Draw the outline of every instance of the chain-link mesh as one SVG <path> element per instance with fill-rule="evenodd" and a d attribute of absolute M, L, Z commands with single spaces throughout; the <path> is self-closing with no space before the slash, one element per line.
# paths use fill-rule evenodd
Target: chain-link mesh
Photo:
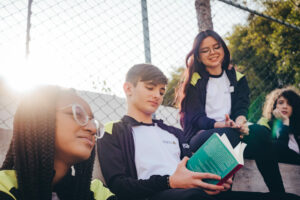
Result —
<path fill-rule="evenodd" d="M 193 40 L 198 32 L 195 1 L 187 0 L 153 0 L 149 1 L 135 0 L 124 1 L 120 0 L 53 0 L 41 1 L 33 0 L 30 8 L 27 1 L 1 0 L 0 5 L 0 54 L 2 58 L 0 62 L 2 78 L 0 77 L 1 82 L 0 117 L 0 128 L 11 128 L 13 116 L 19 97 L 7 85 L 18 85 L 23 88 L 28 83 L 49 83 L 78 89 L 80 94 L 91 106 L 97 118 L 104 122 L 118 119 L 126 113 L 126 103 L 122 89 L 125 75 L 129 68 L 135 64 L 145 62 L 147 55 L 151 60 L 152 64 L 158 66 L 172 81 L 174 72 L 185 65 L 185 56 L 191 48 Z M 243 26 L 251 26 L 249 20 L 253 19 L 253 14 L 232 5 L 227 4 L 221 1 L 211 0 L 211 14 L 215 31 L 223 37 L 231 48 L 235 46 L 229 38 L 233 33 L 236 25 Z M 252 90 L 251 95 L 250 117 L 260 115 L 261 107 L 265 94 L 278 85 L 278 80 L 273 77 L 276 72 L 267 74 L 270 67 L 261 70 L 262 78 L 253 67 L 253 62 L 248 65 L 241 60 L 235 60 L 240 70 L 246 73 Z M 162 107 L 156 112 L 156 117 L 164 119 L 167 124 L 178 126 L 178 110 L 172 107 Z M 262 4 L 258 1 L 233 1 L 258 12 L 264 12 Z M 26 31 L 30 32 L 29 48 L 26 53 Z M 30 31 L 27 26 L 28 20 L 27 16 L 28 10 L 31 9 Z M 282 82 L 290 84 L 295 84 L 294 78 L 291 82 L 287 75 Z M 144 5 L 147 9 L 146 17 L 141 13 Z M 146 24 L 149 30 L 147 39 L 144 28 Z M 299 1 L 290 1 L 290 3 L 299 7 Z M 277 83 L 265 85 L 266 81 L 273 80 Z M 144 42 L 148 40 L 149 44 L 145 52 Z M 22 62 L 27 52 L 28 56 L 27 63 Z M 295 54 L 290 56 L 299 57 L 299 47 Z M 297 23 L 290 21 L 299 27 L 299 18 Z M 284 18 L 279 14 L 274 18 Z M 285 26 L 278 23 L 272 26 Z M 233 58 L 238 52 L 234 51 Z M 266 19 L 268 24 L 272 21 Z M 150 56 L 144 53 L 150 52 Z M 247 53 L 244 60 L 247 61 Z M 253 52 L 249 57 L 254 56 Z"/>

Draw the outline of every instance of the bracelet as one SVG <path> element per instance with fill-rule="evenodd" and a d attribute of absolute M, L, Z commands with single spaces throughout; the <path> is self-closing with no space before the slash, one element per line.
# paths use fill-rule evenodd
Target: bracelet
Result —
<path fill-rule="evenodd" d="M 167 185 L 168 189 L 171 189 L 170 182 L 169 178 L 170 180 L 170 176 L 168 174 L 167 179 Z"/>

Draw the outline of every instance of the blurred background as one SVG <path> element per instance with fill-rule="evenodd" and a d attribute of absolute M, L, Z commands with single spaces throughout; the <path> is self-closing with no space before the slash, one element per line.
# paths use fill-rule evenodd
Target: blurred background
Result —
<path fill-rule="evenodd" d="M 246 74 L 251 91 L 251 103 L 248 117 L 250 122 L 256 122 L 260 116 L 263 102 L 266 94 L 274 88 L 289 85 L 299 87 L 300 77 L 300 0 L 209 0 L 77 0 L 0 0 L 0 128 L 11 129 L 14 113 L 19 100 L 23 94 L 40 84 L 53 84 L 77 89 L 79 93 L 91 106 L 97 118 L 104 123 L 113 120 L 117 120 L 125 114 L 126 104 L 122 88 L 126 73 L 131 66 L 138 63 L 151 63 L 159 67 L 169 77 L 169 83 L 163 106 L 158 110 L 155 116 L 163 119 L 167 124 L 179 126 L 178 110 L 174 106 L 174 92 L 185 66 L 185 58 L 192 46 L 193 40 L 198 32 L 207 28 L 212 28 L 221 35 L 226 42 L 232 55 L 232 61 L 240 72 Z"/>

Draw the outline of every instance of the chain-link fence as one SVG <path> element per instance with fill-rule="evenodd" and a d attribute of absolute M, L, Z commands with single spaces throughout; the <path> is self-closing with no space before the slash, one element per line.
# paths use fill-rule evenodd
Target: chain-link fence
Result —
<path fill-rule="evenodd" d="M 95 114 L 101 121 L 105 122 L 118 119 L 125 114 L 126 106 L 122 86 L 127 70 L 136 63 L 150 62 L 162 69 L 171 81 L 174 73 L 179 67 L 184 67 L 185 57 L 192 46 L 192 42 L 198 31 L 195 1 L 187 0 L 86 0 L 47 0 L 43 1 L 33 0 L 26 1 L 16 0 L 0 0 L 0 67 L 1 71 L 0 122 L 0 128 L 11 128 L 13 117 L 20 94 L 11 88 L 23 89 L 30 85 L 41 83 L 55 84 L 80 90 L 80 94 L 90 103 Z M 232 56 L 241 71 L 245 72 L 252 90 L 251 97 L 250 118 L 256 119 L 260 112 L 263 99 L 265 94 L 281 84 L 295 84 L 299 82 L 299 67 L 295 68 L 293 63 L 299 60 L 299 42 L 294 44 L 292 53 L 286 52 L 286 59 L 278 61 L 275 54 L 274 58 L 258 55 L 249 45 L 249 53 L 244 53 L 245 49 L 240 50 L 240 43 L 233 39 L 239 37 L 240 41 L 248 40 L 252 41 L 245 32 L 247 27 L 248 34 L 256 31 L 252 26 L 259 28 L 257 32 L 262 38 L 267 37 L 271 30 L 275 31 L 276 27 L 282 27 L 282 35 L 278 34 L 283 42 L 290 39 L 290 34 L 299 34 L 298 30 L 254 14 L 251 10 L 269 15 L 277 19 L 286 21 L 299 27 L 300 22 L 299 14 L 289 14 L 288 8 L 299 12 L 299 1 L 283 1 L 275 4 L 273 15 L 267 7 L 259 1 L 225 1 L 211 0 L 211 14 L 214 28 L 226 41 L 232 51 Z M 169 124 L 178 126 L 178 110 L 167 106 L 160 108 L 156 114 L 157 118 L 162 118 Z M 255 61 L 260 63 L 262 58 L 273 60 L 265 69 L 255 68 Z M 277 69 L 275 65 L 280 65 L 285 61 L 288 69 Z M 231 5 L 230 2 L 245 6 L 251 11 L 244 10 L 235 5 Z M 269 49 L 276 49 L 278 44 L 266 43 Z M 292 66 L 294 72 L 290 73 L 285 72 Z M 278 5 L 284 6 L 282 10 L 276 11 Z M 284 57 L 281 52 L 277 52 L 279 57 Z M 265 27 L 269 22 L 270 30 Z"/>

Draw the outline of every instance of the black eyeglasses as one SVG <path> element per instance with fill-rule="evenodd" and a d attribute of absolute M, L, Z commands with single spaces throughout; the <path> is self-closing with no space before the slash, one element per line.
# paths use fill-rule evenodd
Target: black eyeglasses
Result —
<path fill-rule="evenodd" d="M 74 120 L 78 123 L 77 124 L 83 127 L 87 125 L 89 121 L 90 119 L 94 125 L 96 129 L 96 136 L 95 134 L 96 139 L 99 139 L 103 137 L 104 133 L 104 127 L 102 123 L 97 120 L 93 118 L 91 119 L 85 110 L 81 105 L 77 104 L 70 104 L 60 108 L 59 110 L 62 110 L 67 108 L 70 107 L 72 108 L 72 112 Z"/>
<path fill-rule="evenodd" d="M 209 54 L 213 52 L 221 50 L 221 47 L 223 47 L 219 44 L 215 46 L 213 46 L 213 48 L 206 47 L 202 49 L 201 49 L 198 51 L 202 54 Z"/>

